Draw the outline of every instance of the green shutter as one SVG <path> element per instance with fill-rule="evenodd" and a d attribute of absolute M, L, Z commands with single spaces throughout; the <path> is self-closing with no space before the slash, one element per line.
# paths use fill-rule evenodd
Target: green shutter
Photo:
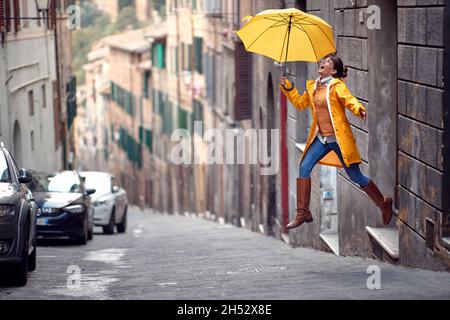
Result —
<path fill-rule="evenodd" d="M 179 70 L 179 46 L 176 46 L 175 49 L 175 74 L 177 74 L 178 76 Z"/>
<path fill-rule="evenodd" d="M 144 140 L 143 141 L 144 137 L 144 129 L 141 125 L 139 128 L 139 141 L 141 144 Z"/>
<path fill-rule="evenodd" d="M 188 128 L 188 112 L 183 109 L 179 106 L 178 109 L 178 127 L 181 129 L 187 130 Z"/>
<path fill-rule="evenodd" d="M 154 152 L 153 151 L 153 142 L 152 131 L 150 130 L 145 130 L 145 143 L 150 153 Z"/>
<path fill-rule="evenodd" d="M 166 101 L 163 116 L 163 132 L 168 135 L 171 134 L 173 122 L 172 119 L 172 104 L 170 101 Z"/>
<path fill-rule="evenodd" d="M 165 45 L 160 43 L 156 43 L 153 47 L 153 65 L 157 67 L 163 69 L 165 68 Z"/>
<path fill-rule="evenodd" d="M 185 50 L 186 52 L 186 47 L 185 43 L 182 43 L 181 51 L 182 55 L 181 62 L 182 60 L 182 71 L 186 70 L 186 54 Z"/>
<path fill-rule="evenodd" d="M 191 65 L 192 53 L 192 49 L 193 47 L 190 43 L 187 47 L 187 70 L 191 70 Z"/>
<path fill-rule="evenodd" d="M 135 116 L 136 114 L 136 106 L 137 108 L 136 102 L 136 98 L 130 91 L 130 114 L 131 116 Z"/>
<path fill-rule="evenodd" d="M 196 71 L 200 74 L 203 74 L 203 39 L 198 37 L 195 37 L 194 39 L 195 51 L 195 67 Z"/>
<path fill-rule="evenodd" d="M 157 66 L 157 44 L 154 44 L 152 47 L 152 62 L 153 66 Z"/>
<path fill-rule="evenodd" d="M 149 98 L 149 90 L 150 72 L 148 71 L 147 70 L 144 74 L 144 82 L 143 91 L 143 95 L 145 98 Z"/>

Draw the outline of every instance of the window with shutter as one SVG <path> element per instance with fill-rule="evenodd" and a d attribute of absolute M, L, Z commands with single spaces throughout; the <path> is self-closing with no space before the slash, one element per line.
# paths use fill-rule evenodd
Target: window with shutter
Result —
<path fill-rule="evenodd" d="M 5 13 L 4 0 L 0 0 L 0 32 L 3 33 L 5 28 Z"/>
<path fill-rule="evenodd" d="M 177 45 L 175 48 L 175 74 L 178 75 L 179 71 L 179 48 Z"/>
<path fill-rule="evenodd" d="M 145 98 L 149 98 L 149 93 L 150 75 L 150 71 L 146 71 L 144 74 L 144 83 L 143 94 Z"/>
<path fill-rule="evenodd" d="M 6 22 L 5 20 L 6 32 L 12 31 L 11 30 L 11 5 L 10 0 L 4 0 L 5 4 L 5 16 Z"/>
<path fill-rule="evenodd" d="M 48 20 L 49 26 L 48 26 L 50 30 L 54 30 L 56 27 L 56 19 L 57 21 L 56 12 L 56 8 L 57 10 L 56 3 L 58 1 L 54 0 L 48 0 L 51 2 L 50 5 L 50 10 Z"/>
<path fill-rule="evenodd" d="M 168 135 L 170 135 L 172 131 L 173 122 L 172 119 L 172 103 L 169 101 L 167 101 L 165 105 L 164 114 L 164 125 L 163 132 Z"/>
<path fill-rule="evenodd" d="M 146 129 L 145 132 L 145 143 L 150 153 L 154 152 L 153 151 L 153 142 L 152 131 Z"/>
<path fill-rule="evenodd" d="M 188 129 L 188 115 L 187 111 L 186 111 L 179 106 L 178 109 L 178 125 L 179 129 L 189 130 Z"/>
<path fill-rule="evenodd" d="M 20 30 L 21 20 L 17 18 L 20 18 L 20 4 L 19 0 L 15 0 L 13 1 L 13 5 L 14 17 L 17 19 L 14 19 L 14 29 L 16 33 Z"/>
<path fill-rule="evenodd" d="M 195 69 L 199 74 L 203 74 L 203 39 L 198 37 L 195 37 L 194 39 L 195 61 Z"/>
<path fill-rule="evenodd" d="M 194 100 L 193 106 L 194 112 L 191 118 L 192 123 L 191 124 L 191 133 L 195 126 L 195 122 L 202 122 L 202 127 L 204 127 L 203 123 L 204 119 L 203 110 L 203 105 L 200 101 L 196 100 Z"/>
<path fill-rule="evenodd" d="M 192 63 L 193 49 L 193 45 L 191 44 L 190 43 L 187 47 L 187 70 L 191 70 Z"/>
<path fill-rule="evenodd" d="M 186 47 L 185 43 L 182 43 L 181 46 L 181 50 L 182 58 L 181 56 L 182 67 L 181 65 L 182 71 L 184 71 L 186 70 L 186 62 L 185 58 L 186 54 Z"/>
<path fill-rule="evenodd" d="M 235 109 L 235 121 L 247 120 L 252 118 L 252 58 L 251 54 L 246 51 L 243 43 L 237 43 L 235 50 L 235 75 L 236 79 L 235 84 L 236 84 Z"/>

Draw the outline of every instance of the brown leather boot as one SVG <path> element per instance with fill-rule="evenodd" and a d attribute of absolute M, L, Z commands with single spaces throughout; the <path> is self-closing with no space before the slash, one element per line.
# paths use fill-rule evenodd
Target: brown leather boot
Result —
<path fill-rule="evenodd" d="M 373 181 L 370 181 L 369 185 L 361 189 L 368 194 L 368 195 L 381 210 L 382 211 L 383 221 L 385 225 L 389 225 L 392 219 L 393 213 L 392 209 L 393 199 L 384 197 L 376 185 Z"/>
<path fill-rule="evenodd" d="M 313 218 L 311 213 L 309 209 L 310 198 L 311 194 L 311 178 L 297 178 L 297 214 L 295 220 L 290 223 L 285 227 L 288 229 L 292 229 L 300 227 L 304 222 L 309 223 L 313 222 Z"/>

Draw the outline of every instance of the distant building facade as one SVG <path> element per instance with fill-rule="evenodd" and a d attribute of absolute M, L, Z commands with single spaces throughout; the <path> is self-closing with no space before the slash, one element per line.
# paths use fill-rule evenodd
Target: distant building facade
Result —
<path fill-rule="evenodd" d="M 66 44 L 70 42 L 70 34 L 64 20 L 66 7 L 70 5 L 71 1 L 60 2 L 50 1 L 50 9 L 48 19 L 44 19 L 37 11 L 35 1 L 29 0 L 24 1 L 12 0 L 0 1 L 0 34 L 1 38 L 0 59 L 0 79 L 4 85 L 0 86 L 0 140 L 4 141 L 13 153 L 19 166 L 42 171 L 52 171 L 64 169 L 68 166 L 68 159 L 67 155 L 71 147 L 67 127 L 68 114 L 75 110 L 70 102 L 75 100 L 75 82 L 70 69 L 71 55 Z M 42 19 L 17 19 L 20 18 L 35 18 L 40 16 Z"/>

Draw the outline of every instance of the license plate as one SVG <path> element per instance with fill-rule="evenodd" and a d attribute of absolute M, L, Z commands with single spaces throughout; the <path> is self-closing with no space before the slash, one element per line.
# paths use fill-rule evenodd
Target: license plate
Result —
<path fill-rule="evenodd" d="M 41 218 L 37 220 L 37 225 L 40 226 L 46 226 L 50 223 L 48 223 L 48 219 Z"/>

